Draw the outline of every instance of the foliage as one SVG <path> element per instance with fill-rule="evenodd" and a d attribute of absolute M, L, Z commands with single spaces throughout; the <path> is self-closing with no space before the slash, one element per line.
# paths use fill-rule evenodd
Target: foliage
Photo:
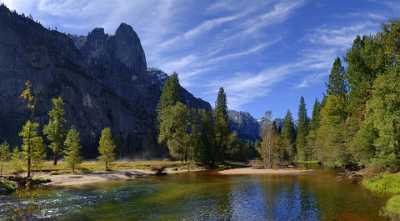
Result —
<path fill-rule="evenodd" d="M 43 131 L 47 138 L 51 142 L 49 146 L 53 152 L 54 160 L 54 164 L 56 165 L 58 160 L 59 154 L 62 153 L 65 137 L 65 125 L 66 121 L 64 117 L 64 103 L 62 97 L 52 98 L 52 110 L 50 110 L 48 114 L 49 118 L 49 122 L 45 126 Z"/>
<path fill-rule="evenodd" d="M 387 194 L 400 194 L 400 175 L 398 174 L 383 173 L 378 175 L 371 178 L 367 178 L 362 181 L 363 186 L 365 187 L 369 190 L 378 193 Z"/>
<path fill-rule="evenodd" d="M 290 161 L 294 160 L 296 154 L 295 139 L 295 133 L 296 133 L 292 115 L 290 111 L 288 111 L 285 117 L 280 139 L 279 141 L 280 151 L 280 157 L 281 161 Z"/>
<path fill-rule="evenodd" d="M 22 171 L 23 171 L 23 165 L 21 161 L 22 159 L 21 153 L 18 147 L 15 147 L 11 155 L 11 164 L 14 171 L 14 173 L 18 173 Z"/>
<path fill-rule="evenodd" d="M 65 147 L 64 154 L 64 158 L 68 165 L 72 170 L 73 174 L 75 172 L 75 168 L 81 163 L 81 156 L 80 152 L 81 148 L 80 142 L 79 133 L 76 129 L 73 128 L 68 131 L 66 139 L 64 144 L 66 148 Z"/>
<path fill-rule="evenodd" d="M 277 126 L 276 128 L 275 122 L 268 122 L 263 125 L 262 132 L 262 140 L 257 150 L 263 162 L 264 169 L 265 168 L 272 168 L 275 160 L 279 159 L 278 135 Z"/>
<path fill-rule="evenodd" d="M 32 84 L 30 81 L 26 81 L 22 92 L 21 93 L 20 98 L 26 101 L 28 110 L 31 112 L 31 116 L 32 118 L 34 113 L 35 107 L 35 105 L 36 101 L 32 91 Z"/>
<path fill-rule="evenodd" d="M 172 75 L 165 81 L 158 106 L 159 121 L 161 117 L 160 114 L 162 114 L 162 110 L 169 106 L 173 106 L 174 105 L 178 102 L 182 102 L 181 95 L 181 91 L 180 93 L 181 88 L 179 84 L 178 75 L 175 73 Z"/>
<path fill-rule="evenodd" d="M 45 149 L 42 136 L 38 133 L 39 124 L 28 120 L 23 127 L 19 135 L 22 139 L 22 152 L 23 158 L 26 163 L 27 173 L 27 177 L 31 177 L 31 168 L 39 168 L 40 165 L 45 155 Z"/>
<path fill-rule="evenodd" d="M 7 142 L 3 142 L 0 146 L 0 176 L 4 175 L 3 174 L 3 171 L 4 163 L 8 161 L 9 161 L 10 157 L 10 150 L 9 146 Z"/>
<path fill-rule="evenodd" d="M 109 128 L 104 128 L 101 133 L 101 136 L 99 140 L 99 145 L 98 150 L 100 154 L 101 155 L 97 158 L 101 161 L 104 162 L 105 167 L 105 171 L 110 169 L 110 163 L 114 161 L 115 159 L 115 152 L 116 146 L 114 143 L 112 136 L 111 129 Z"/>
<path fill-rule="evenodd" d="M 194 149 L 195 155 L 194 157 L 196 161 L 200 162 L 205 165 L 210 166 L 214 166 L 216 160 L 215 157 L 215 151 L 214 128 L 214 122 L 213 117 L 211 112 L 204 110 L 200 110 L 194 111 L 192 113 L 196 120 L 192 124 L 193 129 L 191 138 Z"/>
<path fill-rule="evenodd" d="M 344 67 L 342 66 L 340 58 L 336 58 L 333 64 L 330 75 L 329 76 L 329 80 L 327 86 L 327 95 L 331 95 L 343 98 L 346 96 L 346 85 L 344 73 Z"/>
<path fill-rule="evenodd" d="M 393 220 L 399 220 L 400 218 L 400 195 L 396 195 L 396 196 L 391 197 L 387 202 L 383 209 L 384 216 L 385 215 L 389 217 Z"/>
<path fill-rule="evenodd" d="M 326 102 L 321 111 L 321 116 L 320 126 L 317 132 L 316 139 L 316 144 L 319 148 L 318 152 L 318 156 L 319 160 L 329 167 L 341 167 L 345 165 L 348 161 L 348 153 L 346 152 L 345 145 L 343 130 L 344 121 L 345 117 L 344 108 L 344 104 L 340 98 L 330 94 L 327 98 Z"/>
<path fill-rule="evenodd" d="M 163 111 L 161 120 L 162 124 L 160 126 L 159 142 L 166 144 L 172 157 L 183 161 L 187 161 L 189 157 L 190 150 L 191 144 L 190 145 L 191 139 L 190 134 L 191 130 L 190 119 L 190 112 L 186 106 L 179 102 L 175 105 L 166 107 Z"/>
<path fill-rule="evenodd" d="M 224 159 L 224 155 L 228 148 L 228 142 L 230 134 L 229 124 L 228 111 L 226 95 L 224 89 L 221 87 L 218 92 L 217 101 L 216 99 L 214 118 L 215 116 L 215 143 L 217 160 L 221 163 Z"/>
<path fill-rule="evenodd" d="M 307 112 L 304 97 L 301 97 L 300 100 L 298 115 L 297 132 L 296 139 L 297 159 L 301 161 L 308 160 L 310 157 L 310 151 L 308 150 L 308 146 L 306 146 L 306 138 L 308 134 L 309 125 L 309 120 L 307 116 Z"/>

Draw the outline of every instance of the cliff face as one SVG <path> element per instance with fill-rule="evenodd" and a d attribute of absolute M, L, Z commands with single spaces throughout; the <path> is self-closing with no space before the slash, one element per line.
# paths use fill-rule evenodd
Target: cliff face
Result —
<path fill-rule="evenodd" d="M 260 138 L 260 127 L 259 122 L 250 115 L 250 113 L 246 112 L 240 112 L 232 110 L 229 110 L 228 114 L 229 116 L 230 128 L 237 133 L 238 137 L 242 139 L 255 141 L 255 140 Z"/>
<path fill-rule="evenodd" d="M 69 126 L 73 125 L 80 131 L 82 144 L 86 156 L 92 157 L 97 155 L 98 139 L 102 128 L 111 127 L 118 146 L 118 152 L 121 157 L 148 157 L 160 155 L 162 152 L 156 142 L 155 113 L 163 82 L 168 76 L 147 69 L 146 58 L 138 36 L 128 24 L 121 24 L 114 35 L 110 36 L 104 33 L 104 29 L 96 28 L 88 36 L 76 37 L 45 29 L 39 24 L 29 19 L 9 11 L 5 6 L 0 6 L 0 121 L 0 139 L 6 139 L 15 146 L 20 142 L 17 135 L 28 116 L 24 102 L 18 98 L 25 81 L 30 80 L 33 85 L 33 91 L 37 99 L 37 108 L 35 114 L 35 120 L 43 124 L 47 122 L 47 113 L 51 107 L 51 98 L 60 96 L 64 99 L 67 122 Z M 183 89 L 185 103 L 193 107 L 212 109 L 208 103 L 194 97 L 190 93 Z"/>

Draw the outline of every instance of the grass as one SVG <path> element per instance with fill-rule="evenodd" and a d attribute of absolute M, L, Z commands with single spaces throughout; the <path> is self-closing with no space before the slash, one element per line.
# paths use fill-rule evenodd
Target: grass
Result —
<path fill-rule="evenodd" d="M 373 192 L 384 194 L 400 194 L 400 174 L 395 174 L 383 173 L 385 174 L 380 174 L 372 178 L 363 179 L 362 185 L 368 189 Z"/>
<path fill-rule="evenodd" d="M 140 169 L 147 170 L 151 170 L 152 168 L 163 167 L 182 169 L 186 169 L 187 164 L 179 161 L 159 160 L 146 160 L 132 161 L 122 160 L 120 161 L 116 161 L 111 164 L 111 169 L 114 170 Z M 53 165 L 53 161 L 44 161 L 38 170 L 39 171 L 47 172 L 53 175 L 58 174 L 69 173 L 72 171 L 64 161 L 59 161 L 57 165 Z M 93 161 L 83 161 L 78 168 L 78 172 L 84 173 L 99 172 L 105 170 L 103 162 Z M 16 171 L 13 168 L 13 164 L 9 162 L 4 163 L 3 175 L 10 175 Z"/>
<path fill-rule="evenodd" d="M 362 183 L 364 187 L 365 187 L 371 191 L 382 194 L 400 194 L 400 174 L 398 173 L 393 174 L 387 173 L 383 173 L 371 178 L 364 179 Z M 384 215 L 389 217 L 395 220 L 400 220 L 400 195 L 393 195 L 386 203 L 386 204 L 382 210 Z"/>
<path fill-rule="evenodd" d="M 389 199 L 384 208 L 383 209 L 384 214 L 389 217 L 390 217 L 394 220 L 399 220 L 400 218 L 400 195 L 396 195 Z"/>

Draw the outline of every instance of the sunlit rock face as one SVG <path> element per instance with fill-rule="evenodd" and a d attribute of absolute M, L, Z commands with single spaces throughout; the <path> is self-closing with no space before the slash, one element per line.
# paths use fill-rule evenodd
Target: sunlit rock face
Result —
<path fill-rule="evenodd" d="M 242 112 L 231 110 L 230 109 L 228 113 L 229 117 L 230 127 L 234 132 L 236 132 L 239 138 L 247 140 L 253 140 L 259 139 L 260 135 L 260 126 L 258 121 L 252 117 L 250 113 L 246 112 Z"/>
<path fill-rule="evenodd" d="M 0 6 L 0 126 L 0 139 L 6 139 L 13 145 L 19 145 L 18 133 L 23 123 L 29 118 L 24 102 L 18 98 L 25 81 L 30 80 L 33 85 L 33 91 L 37 99 L 35 115 L 34 119 L 42 124 L 47 123 L 47 114 L 51 106 L 51 98 L 60 96 L 64 99 L 66 115 L 68 126 L 73 126 L 79 130 L 85 156 L 96 157 L 99 134 L 102 128 L 110 126 L 118 146 L 118 156 L 123 157 L 151 157 L 163 155 L 163 151 L 156 143 L 156 108 L 163 83 L 168 76 L 147 69 L 146 58 L 138 36 L 128 24 L 121 24 L 114 35 L 107 35 L 102 28 L 96 28 L 86 36 L 74 36 L 47 29 L 30 19 L 9 11 L 5 6 Z M 186 103 L 191 106 L 212 109 L 208 103 L 194 97 L 187 90 L 182 89 Z"/>

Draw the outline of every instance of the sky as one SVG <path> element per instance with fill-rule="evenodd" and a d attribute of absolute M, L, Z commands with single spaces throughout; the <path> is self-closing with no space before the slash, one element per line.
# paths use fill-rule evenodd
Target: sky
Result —
<path fill-rule="evenodd" d="M 230 109 L 249 112 L 256 118 L 260 118 L 267 110 L 271 110 L 274 117 L 283 117 L 289 108 L 296 118 L 300 96 L 304 96 L 309 114 L 316 98 L 320 99 L 325 91 L 325 86 L 333 60 L 337 57 L 343 57 L 357 35 L 371 35 L 380 30 L 383 23 L 400 16 L 400 0 L 246 0 L 221 0 L 217 1 L 205 0 L 32 0 L 0 0 L 6 4 L 9 8 L 33 17 L 46 27 L 56 28 L 60 31 L 73 34 L 85 35 L 96 27 L 103 27 L 107 33 L 113 34 L 121 22 L 129 23 L 139 35 L 146 54 L 148 67 L 158 68 L 168 73 L 178 72 L 181 84 L 196 96 L 214 104 L 219 86 L 224 88 L 227 94 L 228 105 Z"/>

